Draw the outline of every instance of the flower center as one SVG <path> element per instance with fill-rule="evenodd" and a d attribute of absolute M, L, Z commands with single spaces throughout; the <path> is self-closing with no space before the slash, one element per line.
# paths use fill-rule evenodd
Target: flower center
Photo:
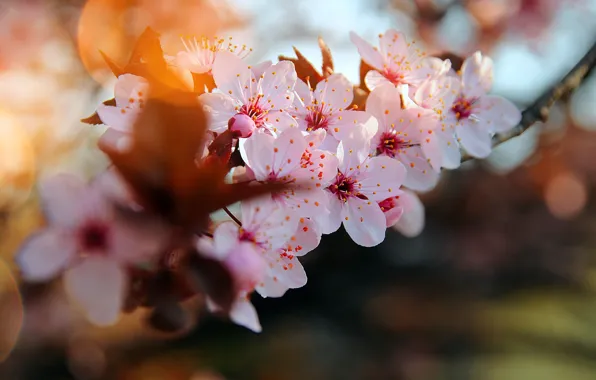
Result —
<path fill-rule="evenodd" d="M 384 212 L 386 212 L 396 207 L 398 205 L 397 204 L 396 200 L 400 198 L 397 196 L 395 197 L 388 198 L 378 203 L 380 208 Z"/>
<path fill-rule="evenodd" d="M 79 231 L 79 244 L 82 250 L 87 253 L 90 252 L 104 251 L 108 249 L 108 242 L 109 228 L 106 224 L 98 222 L 89 222 Z"/>
<path fill-rule="evenodd" d="M 363 199 L 367 199 L 367 197 L 362 194 L 358 191 L 360 187 L 358 183 L 354 178 L 348 177 L 341 173 L 336 176 L 335 182 L 328 188 L 332 194 L 334 194 L 339 199 L 345 202 L 351 197 L 357 197 Z"/>
<path fill-rule="evenodd" d="M 377 154 L 379 155 L 384 154 L 392 158 L 396 156 L 399 152 L 399 151 L 413 146 L 416 144 L 412 144 L 405 141 L 399 136 L 398 136 L 393 132 L 386 132 L 382 135 L 377 148 Z"/>
<path fill-rule="evenodd" d="M 467 99 L 463 97 L 459 97 L 454 103 L 452 107 L 452 111 L 454 112 L 458 120 L 466 119 L 470 117 L 473 111 L 473 106 L 477 99 Z"/>
<path fill-rule="evenodd" d="M 260 105 L 260 101 L 263 97 L 263 95 L 258 95 L 257 97 L 252 99 L 249 103 L 243 105 L 238 111 L 238 113 L 248 115 L 254 122 L 256 127 L 259 128 L 263 126 L 265 122 L 266 116 L 269 111 Z"/>
<path fill-rule="evenodd" d="M 404 74 L 397 72 L 389 68 L 385 68 L 382 74 L 385 78 L 391 82 L 392 84 L 397 85 L 406 83 L 404 80 L 405 77 Z"/>
<path fill-rule="evenodd" d="M 322 106 L 317 106 L 319 107 L 313 108 L 309 107 L 310 112 L 306 116 L 305 120 L 307 123 L 307 131 L 314 131 L 320 129 L 327 130 L 329 123 L 329 115 L 324 112 Z"/>

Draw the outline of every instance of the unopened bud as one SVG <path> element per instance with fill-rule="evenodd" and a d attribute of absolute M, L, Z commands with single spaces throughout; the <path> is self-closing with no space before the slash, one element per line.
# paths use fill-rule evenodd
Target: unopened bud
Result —
<path fill-rule="evenodd" d="M 239 113 L 234 116 L 229 120 L 228 124 L 228 128 L 236 137 L 247 138 L 251 136 L 253 132 L 256 127 L 255 122 L 248 115 Z"/>

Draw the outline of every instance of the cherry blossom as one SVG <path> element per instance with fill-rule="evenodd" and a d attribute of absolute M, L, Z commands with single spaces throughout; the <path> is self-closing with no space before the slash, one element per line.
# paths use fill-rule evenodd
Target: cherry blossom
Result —
<path fill-rule="evenodd" d="M 149 85 L 147 79 L 131 74 L 124 74 L 119 76 L 115 86 L 115 98 L 116 106 L 100 105 L 97 110 L 98 115 L 104 124 L 120 132 L 128 133 L 131 129 L 135 119 L 142 109 L 147 98 Z"/>
<path fill-rule="evenodd" d="M 298 128 L 291 128 L 281 133 L 277 138 L 264 133 L 256 133 L 245 142 L 241 148 L 241 154 L 246 164 L 252 171 L 256 180 L 269 182 L 296 183 L 295 186 L 274 196 L 273 200 L 281 206 L 291 208 L 300 216 L 308 217 L 323 216 L 327 213 L 327 199 L 323 189 L 332 179 L 337 171 L 337 158 L 328 152 L 316 149 L 308 151 L 309 143 Z"/>
<path fill-rule="evenodd" d="M 454 169 L 460 166 L 461 160 L 461 154 L 458 142 L 455 135 L 455 126 L 446 122 L 446 119 L 451 109 L 459 91 L 460 86 L 459 79 L 453 75 L 445 75 L 437 78 L 432 78 L 426 81 L 417 88 L 413 96 L 413 100 L 408 98 L 404 98 L 408 103 L 407 107 L 412 108 L 420 107 L 424 109 L 424 113 L 428 114 L 434 119 L 433 134 L 429 136 L 428 148 L 425 152 L 431 157 L 435 157 L 431 161 L 431 165 L 436 169 L 443 167 L 449 169 Z M 432 155 L 433 151 L 437 156 Z"/>
<path fill-rule="evenodd" d="M 434 169 L 431 163 L 434 159 L 440 160 L 441 153 L 435 143 L 431 144 L 436 123 L 430 114 L 413 109 L 402 109 L 401 90 L 392 86 L 381 86 L 372 91 L 367 99 L 366 108 L 378 121 L 379 125 L 377 132 L 372 140 L 371 148 L 377 154 L 397 159 L 404 165 L 407 171 L 404 186 L 421 191 L 429 190 L 435 186 L 439 177 L 439 171 Z"/>
<path fill-rule="evenodd" d="M 247 49 L 246 45 L 239 46 L 232 43 L 230 37 L 228 41 L 222 38 L 216 38 L 210 39 L 205 37 L 201 37 L 199 42 L 196 37 L 189 40 L 181 39 L 184 49 L 177 54 L 174 61 L 177 66 L 188 70 L 196 74 L 211 73 L 215 59 L 219 52 L 223 51 L 227 51 L 236 55 L 241 58 L 245 58 L 253 49 Z"/>
<path fill-rule="evenodd" d="M 521 112 L 509 101 L 499 96 L 486 94 L 492 86 L 493 76 L 492 61 L 489 57 L 484 57 L 478 52 L 465 60 L 461 70 L 461 87 L 457 97 L 445 118 L 445 123 L 455 127 L 456 136 L 461 145 L 470 155 L 481 158 L 487 157 L 491 152 L 492 147 L 491 138 L 495 133 L 501 133 L 509 131 L 521 121 Z"/>
<path fill-rule="evenodd" d="M 288 112 L 294 100 L 294 88 L 297 78 L 293 63 L 286 61 L 267 66 L 261 74 L 257 75 L 242 59 L 227 51 L 221 51 L 215 58 L 212 71 L 218 92 L 206 93 L 199 97 L 210 119 L 210 129 L 215 132 L 220 133 L 228 129 L 230 119 L 237 115 L 248 115 L 254 124 L 253 128 L 251 124 L 246 128 L 253 129 L 264 129 L 271 133 L 278 133 L 290 127 L 296 127 L 296 122 Z"/>
<path fill-rule="evenodd" d="M 394 85 L 405 84 L 415 87 L 419 85 L 425 80 L 436 73 L 436 60 L 427 60 L 427 54 L 418 48 L 415 41 L 408 41 L 404 34 L 393 29 L 389 29 L 383 34 L 379 34 L 379 47 L 374 47 L 352 31 L 350 34 L 350 39 L 356 46 L 363 60 L 374 69 L 367 73 L 365 79 L 366 86 L 371 90 L 381 85 L 389 83 Z"/>
<path fill-rule="evenodd" d="M 269 264 L 272 260 L 267 260 L 267 255 L 283 249 L 296 251 L 296 247 L 285 244 L 296 239 L 296 233 L 300 220 L 293 214 L 264 198 L 241 203 L 241 227 L 232 222 L 224 222 L 219 225 L 214 232 L 212 240 L 208 238 L 202 238 L 196 243 L 199 252 L 223 261 L 231 271 L 241 292 L 240 296 L 233 307 L 230 316 L 233 321 L 255 331 L 260 331 L 260 324 L 248 297 L 257 285 L 264 283 L 266 273 L 264 272 L 265 264 Z M 217 305 L 211 305 L 213 310 L 217 310 Z"/>
<path fill-rule="evenodd" d="M 295 118 L 302 130 L 309 132 L 323 130 L 327 132 L 327 138 L 321 148 L 335 152 L 339 141 L 350 134 L 356 126 L 364 126 L 366 130 L 370 131 L 371 136 L 376 132 L 376 120 L 365 112 L 348 109 L 353 100 L 353 86 L 342 74 L 333 74 L 317 84 L 315 91 L 310 89 L 308 85 L 299 79 L 295 87 L 297 96 L 294 101 L 294 108 L 291 113 Z"/>
<path fill-rule="evenodd" d="M 311 220 L 307 218 L 300 218 L 300 222 L 295 233 L 281 249 L 267 252 L 265 256 L 268 265 L 267 274 L 256 289 L 262 297 L 281 297 L 289 289 L 293 289 L 301 287 L 305 285 L 307 281 L 307 277 L 303 267 L 298 258 L 310 252 L 318 246 L 320 242 L 322 234 L 315 223 Z"/>
<path fill-rule="evenodd" d="M 46 281 L 63 272 L 66 290 L 82 307 L 90 321 L 100 325 L 108 325 L 114 323 L 117 319 L 123 303 L 127 287 L 127 266 L 151 263 L 161 251 L 168 236 L 168 232 L 161 223 L 145 218 L 126 218 L 118 213 L 98 188 L 91 185 L 87 186 L 79 177 L 68 174 L 60 174 L 43 181 L 40 187 L 40 194 L 49 226 L 31 237 L 23 246 L 16 257 L 24 278 L 29 281 Z"/>
<path fill-rule="evenodd" d="M 350 236 L 357 244 L 367 247 L 376 246 L 384 240 L 386 227 L 386 219 L 377 202 L 387 199 L 397 193 L 406 176 L 406 171 L 402 164 L 398 161 L 386 156 L 368 157 L 370 146 L 367 141 L 363 139 L 364 131 L 361 134 L 342 141 L 338 148 L 339 170 L 331 185 L 326 188 L 329 201 L 330 212 L 326 219 L 321 223 L 322 233 L 331 233 L 337 230 L 342 223 Z"/>

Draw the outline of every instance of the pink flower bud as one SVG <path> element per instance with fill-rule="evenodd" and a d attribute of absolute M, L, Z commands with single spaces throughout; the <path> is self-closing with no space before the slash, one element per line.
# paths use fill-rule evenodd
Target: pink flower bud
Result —
<path fill-rule="evenodd" d="M 230 119 L 228 123 L 228 129 L 233 132 L 236 137 L 247 138 L 251 136 L 253 132 L 256 127 L 255 122 L 248 115 L 239 113 Z"/>

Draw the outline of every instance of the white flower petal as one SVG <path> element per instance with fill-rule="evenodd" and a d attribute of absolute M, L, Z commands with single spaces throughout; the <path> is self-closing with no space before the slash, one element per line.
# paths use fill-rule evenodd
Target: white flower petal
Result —
<path fill-rule="evenodd" d="M 58 275 L 69 263 L 74 258 L 76 251 L 76 242 L 72 236 L 67 234 L 61 233 L 59 230 L 48 228 L 33 235 L 25 242 L 16 256 L 15 260 L 21 271 L 23 278 L 27 281 L 47 281 Z"/>
<path fill-rule="evenodd" d="M 482 97 L 479 101 L 480 105 L 478 106 L 483 110 L 477 115 L 483 122 L 487 123 L 491 132 L 501 133 L 509 131 L 520 123 L 522 115 L 518 108 L 508 100 L 499 96 L 490 95 Z"/>
<path fill-rule="evenodd" d="M 352 102 L 353 98 L 353 86 L 345 76 L 341 74 L 333 74 L 317 84 L 314 94 L 315 98 L 319 104 L 325 104 L 330 110 L 335 111 L 348 108 Z"/>
<path fill-rule="evenodd" d="M 111 106 L 107 106 L 102 104 L 97 108 L 97 112 L 103 124 L 113 128 L 119 131 L 128 133 L 131 132 L 134 123 L 140 113 L 141 109 L 139 108 L 124 108 Z"/>
<path fill-rule="evenodd" d="M 262 181 L 267 179 L 269 175 L 273 170 L 273 154 L 275 141 L 274 137 L 260 131 L 256 131 L 247 139 L 241 140 L 240 149 L 241 156 L 246 164 L 253 172 L 256 179 Z"/>
<path fill-rule="evenodd" d="M 379 87 L 388 86 L 394 86 L 391 81 L 378 71 L 374 70 L 370 70 L 365 76 L 365 79 L 364 79 L 366 87 L 371 91 Z"/>
<path fill-rule="evenodd" d="M 403 208 L 403 214 L 397 223 L 392 227 L 407 237 L 415 237 L 421 233 L 424 227 L 425 221 L 425 213 L 424 206 L 416 194 L 405 189 L 404 192 L 397 201 L 398 205 Z"/>
<path fill-rule="evenodd" d="M 363 200 L 355 197 L 349 199 L 342 213 L 344 227 L 354 242 L 364 247 L 371 247 L 379 244 L 385 239 L 386 225 L 386 219 L 377 202 Z"/>
<path fill-rule="evenodd" d="M 467 98 L 477 98 L 487 93 L 491 89 L 493 81 L 493 63 L 491 58 L 482 56 L 481 52 L 476 52 L 465 60 L 461 69 L 463 92 Z"/>
<path fill-rule="evenodd" d="M 253 74 L 244 61 L 236 55 L 228 51 L 219 51 L 214 61 L 212 71 L 213 77 L 218 89 L 223 93 L 232 97 L 245 104 L 251 95 L 251 81 Z M 245 86 L 249 86 L 249 90 L 245 89 Z"/>
<path fill-rule="evenodd" d="M 350 31 L 350 39 L 352 43 L 356 46 L 361 57 L 366 63 L 373 67 L 380 70 L 383 66 L 383 60 L 382 56 L 379 51 L 375 50 L 372 45 L 367 42 L 355 33 L 356 32 Z"/>
<path fill-rule="evenodd" d="M 125 295 L 126 283 L 126 276 L 123 270 L 116 261 L 100 256 L 92 256 L 87 258 L 78 265 L 65 273 L 64 281 L 67 293 L 77 301 L 83 309 L 90 321 L 98 325 L 110 325 L 115 323 L 119 316 Z"/>
<path fill-rule="evenodd" d="M 221 133 L 228 129 L 228 121 L 237 113 L 236 109 L 237 103 L 232 96 L 220 93 L 204 93 L 199 98 L 209 119 L 209 129 L 217 133 Z"/>
<path fill-rule="evenodd" d="M 84 206 L 87 191 L 87 187 L 84 181 L 79 177 L 75 175 L 66 173 L 61 173 L 40 180 L 39 189 L 40 195 L 45 215 L 49 222 L 58 226 L 70 228 L 76 227 L 83 217 L 81 211 Z"/>
<path fill-rule="evenodd" d="M 479 121 L 473 120 L 466 120 L 459 123 L 456 127 L 457 136 L 462 147 L 471 155 L 475 157 L 482 158 L 488 157 L 490 155 L 492 148 L 491 136 L 485 124 Z"/>
<path fill-rule="evenodd" d="M 395 195 L 404 181 L 406 176 L 406 170 L 400 162 L 387 156 L 378 156 L 367 160 L 365 164 L 366 166 L 356 178 L 360 186 L 360 192 L 367 196 L 370 200 L 381 201 Z"/>
<path fill-rule="evenodd" d="M 239 325 L 247 328 L 257 333 L 263 331 L 259 320 L 258 315 L 253 305 L 248 299 L 243 298 L 236 301 L 232 307 L 230 314 L 230 319 L 235 323 Z"/>

